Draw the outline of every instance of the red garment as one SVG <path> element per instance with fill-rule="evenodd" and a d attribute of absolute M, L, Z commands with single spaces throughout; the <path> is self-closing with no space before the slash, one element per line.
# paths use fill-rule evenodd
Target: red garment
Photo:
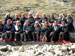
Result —
<path fill-rule="evenodd" d="M 72 43 L 70 41 L 62 40 L 58 40 L 59 43 L 66 43 L 64 44 L 68 43 Z"/>
<path fill-rule="evenodd" d="M 11 41 L 12 38 L 6 38 L 5 42 L 7 42 Z"/>

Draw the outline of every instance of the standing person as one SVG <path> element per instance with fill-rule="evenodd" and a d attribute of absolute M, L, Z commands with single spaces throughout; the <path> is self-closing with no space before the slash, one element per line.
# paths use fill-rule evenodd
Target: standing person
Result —
<path fill-rule="evenodd" d="M 23 27 L 24 37 L 25 39 L 26 37 L 26 41 L 33 41 L 33 36 L 32 35 L 33 29 L 32 25 L 31 25 L 29 20 L 26 20 L 26 21 Z"/>
<path fill-rule="evenodd" d="M 35 41 L 39 41 L 40 39 L 41 28 L 37 20 L 34 25 L 34 28 L 33 37 Z"/>
<path fill-rule="evenodd" d="M 20 20 L 19 15 L 17 14 L 15 14 L 15 18 L 13 20 L 12 18 L 13 24 L 16 24 L 16 21 L 19 20 Z"/>
<path fill-rule="evenodd" d="M 23 13 L 22 12 L 20 20 L 20 21 L 23 28 L 24 23 L 27 19 L 26 15 Z"/>
<path fill-rule="evenodd" d="M 11 22 L 12 22 L 9 18 L 7 21 L 7 24 L 5 24 L 3 29 L 5 37 L 4 42 L 6 40 L 7 41 L 11 41 L 12 40 L 13 42 L 14 38 L 14 27 Z"/>
<path fill-rule="evenodd" d="M 50 14 L 50 16 L 48 17 L 50 17 L 48 21 L 49 21 L 49 23 L 53 24 L 55 20 L 54 14 Z"/>
<path fill-rule="evenodd" d="M 60 26 L 58 26 L 58 21 L 56 20 L 55 19 L 54 24 L 52 27 L 53 29 L 51 33 L 50 32 L 51 42 L 55 42 L 58 41 L 60 30 Z"/>
<path fill-rule="evenodd" d="M 66 25 L 64 21 L 62 21 L 62 26 L 60 32 L 59 38 L 59 42 L 70 43 L 70 42 L 69 39 L 70 41 L 69 37 L 70 39 L 68 27 Z"/>
<path fill-rule="evenodd" d="M 13 40 L 17 41 L 21 41 L 21 37 L 22 39 L 21 35 L 23 31 L 22 29 L 22 25 L 21 25 L 20 21 L 16 21 L 15 30 L 15 39 Z"/>
<path fill-rule="evenodd" d="M 12 20 L 12 16 L 11 18 L 10 13 L 6 13 L 4 21 L 4 23 L 5 25 L 8 19 Z"/>
<path fill-rule="evenodd" d="M 41 25 L 42 19 L 40 17 L 39 13 L 36 13 L 35 17 L 35 21 L 38 21 Z"/>
<path fill-rule="evenodd" d="M 48 19 L 45 13 L 43 13 L 42 16 L 42 23 L 45 23 L 43 22 L 48 21 Z"/>
<path fill-rule="evenodd" d="M 32 13 L 29 12 L 28 19 L 30 21 L 31 25 L 34 25 L 35 21 L 34 17 L 33 17 Z"/>
<path fill-rule="evenodd" d="M 66 24 L 66 19 L 65 19 L 63 14 L 59 14 L 58 23 L 59 24 L 61 24 L 62 21 L 65 21 Z"/>
<path fill-rule="evenodd" d="M 69 26 L 69 31 L 71 31 L 71 33 L 74 29 L 73 23 L 73 19 L 71 15 L 72 14 L 67 14 L 66 20 L 67 22 L 68 28 Z"/>

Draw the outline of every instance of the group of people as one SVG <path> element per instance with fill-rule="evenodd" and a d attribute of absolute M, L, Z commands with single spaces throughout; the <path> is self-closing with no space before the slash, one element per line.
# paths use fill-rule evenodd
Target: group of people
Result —
<path fill-rule="evenodd" d="M 27 16 L 23 13 L 22 12 L 21 17 L 17 14 L 16 13 L 13 19 L 10 14 L 11 13 L 7 13 L 5 16 L 4 22 L 0 20 L 0 40 L 3 41 L 34 41 L 49 42 L 62 42 L 67 43 L 65 42 L 70 43 L 70 41 L 69 37 L 70 39 L 69 32 L 72 32 L 74 30 L 73 23 L 73 19 L 71 15 L 72 14 L 67 14 L 66 17 L 62 14 L 59 14 L 59 18 L 57 20 L 54 15 L 55 14 L 50 14 L 48 19 L 47 15 L 44 13 L 42 13 L 42 17 L 41 18 L 39 13 L 35 13 L 37 14 L 35 16 L 31 15 L 33 14 L 29 12 L 28 16 Z"/>

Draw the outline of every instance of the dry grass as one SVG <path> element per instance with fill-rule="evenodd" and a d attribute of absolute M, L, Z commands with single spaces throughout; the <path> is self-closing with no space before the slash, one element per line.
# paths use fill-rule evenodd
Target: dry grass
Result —
<path fill-rule="evenodd" d="M 15 13 L 21 14 L 19 13 L 25 12 L 27 15 L 29 11 L 32 10 L 34 11 L 34 15 L 36 12 L 39 12 L 41 15 L 44 11 L 48 16 L 50 13 L 55 13 L 57 15 L 60 13 L 67 14 L 65 13 L 70 13 L 74 10 L 72 9 L 75 8 L 75 7 L 71 7 L 66 5 L 64 6 L 60 6 L 56 3 L 51 2 L 51 0 L 9 0 L 9 3 L 8 0 L 0 0 L 0 18 L 1 20 L 5 20 L 3 19 L 4 17 L 4 16 L 7 12 L 11 13 L 11 14 L 13 17 Z M 71 14 L 75 15 L 75 13 L 73 13 Z"/>

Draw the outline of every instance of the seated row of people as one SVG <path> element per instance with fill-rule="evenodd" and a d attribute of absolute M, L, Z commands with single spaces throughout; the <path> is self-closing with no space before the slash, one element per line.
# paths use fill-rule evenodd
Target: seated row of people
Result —
<path fill-rule="evenodd" d="M 1 38 L 0 39 L 4 41 L 43 41 L 41 42 L 45 41 L 49 42 L 52 41 L 50 42 L 55 42 L 59 41 L 60 43 L 60 39 L 63 43 L 63 40 L 68 41 L 69 41 L 69 31 L 68 27 L 65 22 L 66 21 L 62 21 L 61 25 L 62 26 L 58 25 L 58 20 L 55 20 L 53 24 L 54 25 L 49 25 L 49 24 L 46 20 L 41 26 L 37 20 L 34 24 L 34 26 L 32 25 L 31 24 L 29 20 L 25 20 L 27 21 L 25 22 L 23 28 L 22 26 L 20 22 L 21 21 L 16 21 L 16 23 L 17 24 L 13 25 L 11 20 L 9 18 L 6 23 L 8 23 L 4 25 L 4 27 L 1 23 L 3 22 L 0 22 L 0 23 L 2 26 L 0 26 L 1 31 L 0 29 L 1 34 Z"/>

